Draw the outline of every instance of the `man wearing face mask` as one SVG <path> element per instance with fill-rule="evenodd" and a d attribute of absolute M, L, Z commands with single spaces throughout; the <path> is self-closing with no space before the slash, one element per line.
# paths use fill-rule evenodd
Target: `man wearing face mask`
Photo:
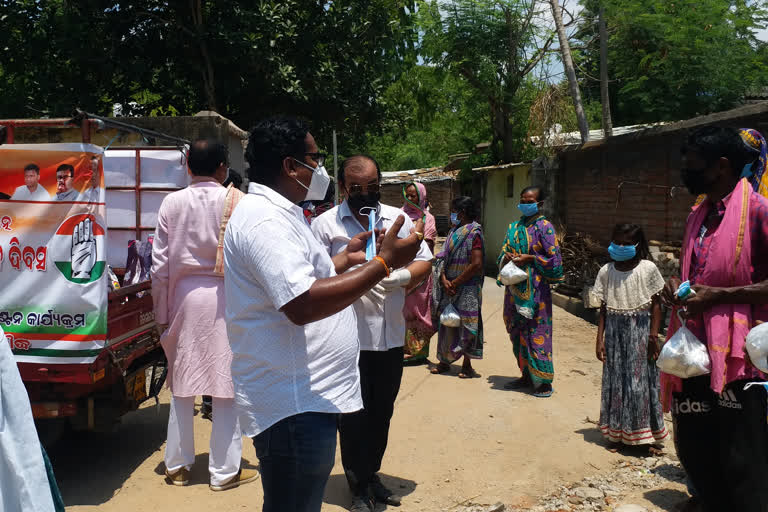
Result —
<path fill-rule="evenodd" d="M 288 118 L 263 120 L 252 130 L 246 152 L 250 182 L 248 193 L 238 204 L 226 228 L 224 244 L 227 330 L 233 355 L 232 374 L 241 427 L 253 441 L 260 464 L 264 494 L 263 512 L 320 512 L 326 483 L 334 463 L 338 414 L 356 412 L 363 406 L 357 362 L 359 347 L 357 325 L 351 305 L 394 270 L 411 262 L 421 246 L 417 232 L 398 239 L 405 217 L 396 218 L 390 231 L 378 239 L 382 242 L 376 258 L 366 262 L 364 248 L 371 233 L 363 232 L 351 238 L 345 250 L 332 257 L 313 235 L 298 202 L 324 199 L 330 179 L 323 165 L 325 159 L 304 122 Z M 418 232 L 424 229 L 421 221 L 413 229 Z"/>
<path fill-rule="evenodd" d="M 403 368 L 403 346 L 406 328 L 403 313 L 406 289 L 420 284 L 431 271 L 432 254 L 426 242 L 422 241 L 420 249 L 414 260 L 403 268 L 395 271 L 354 303 L 361 352 L 359 362 L 364 410 L 341 416 L 339 424 L 342 461 L 349 484 L 354 496 L 352 512 L 373 511 L 373 500 L 397 506 L 401 498 L 384 486 L 378 476 L 387 443 L 390 422 L 394 409 L 394 403 L 399 391 Z M 370 215 L 375 215 L 375 228 L 391 231 L 396 230 L 395 221 L 402 213 L 401 209 L 379 203 L 380 171 L 375 159 L 365 155 L 355 155 L 342 162 L 338 181 L 347 196 L 344 202 L 316 218 L 312 224 L 313 233 L 331 256 L 343 253 L 354 236 L 369 229 Z M 407 217 L 398 236 L 407 236 L 414 224 Z"/>
<path fill-rule="evenodd" d="M 768 511 L 768 487 L 764 481 L 768 472 L 768 427 L 766 423 L 766 392 L 761 386 L 744 389 L 748 382 L 765 381 L 767 377 L 752 364 L 745 350 L 745 338 L 751 328 L 768 319 L 768 200 L 755 191 L 742 171 L 750 164 L 764 172 L 764 160 L 749 147 L 737 129 L 712 126 L 698 129 L 688 136 L 682 149 L 682 181 L 693 195 L 707 195 L 688 217 L 681 256 L 681 278 L 671 278 L 663 293 L 664 302 L 675 307 L 668 333 L 670 337 L 681 327 L 676 312 L 683 307 L 686 327 L 708 347 L 712 374 L 684 379 L 662 373 L 662 395 L 665 411 L 672 410 L 676 450 L 704 511 L 734 510 L 756 512 Z M 675 293 L 682 281 L 689 281 L 695 293 L 682 300 Z"/>

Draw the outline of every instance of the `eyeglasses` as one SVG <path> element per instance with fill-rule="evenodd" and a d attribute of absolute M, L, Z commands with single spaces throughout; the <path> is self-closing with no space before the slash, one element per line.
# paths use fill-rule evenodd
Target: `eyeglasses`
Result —
<path fill-rule="evenodd" d="M 358 184 L 353 184 L 347 188 L 348 192 L 350 196 L 355 196 L 363 194 L 364 187 Z M 373 183 L 366 185 L 367 193 L 370 194 L 377 194 L 380 190 L 380 185 L 377 183 Z"/>
<path fill-rule="evenodd" d="M 69 175 L 57 175 L 56 179 L 57 183 L 59 181 L 65 181 L 68 179 L 74 177 L 72 176 L 68 174 Z"/>
<path fill-rule="evenodd" d="M 318 153 L 305 153 L 305 155 L 309 156 L 316 162 L 318 166 L 323 166 L 327 156 L 325 153 L 321 153 L 317 152 Z"/>

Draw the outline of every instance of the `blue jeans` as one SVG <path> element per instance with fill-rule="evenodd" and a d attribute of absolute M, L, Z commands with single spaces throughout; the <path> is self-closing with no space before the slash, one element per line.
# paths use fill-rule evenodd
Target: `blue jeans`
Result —
<path fill-rule="evenodd" d="M 308 412 L 285 418 L 252 439 L 259 460 L 264 496 L 263 512 L 320 512 L 326 484 L 334 464 L 336 448 L 337 414 Z"/>

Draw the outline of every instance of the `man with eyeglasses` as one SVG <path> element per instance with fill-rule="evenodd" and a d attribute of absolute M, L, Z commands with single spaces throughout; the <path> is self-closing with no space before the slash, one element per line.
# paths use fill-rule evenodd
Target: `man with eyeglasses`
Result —
<path fill-rule="evenodd" d="M 421 234 L 422 242 L 415 258 L 405 267 L 395 271 L 354 303 L 361 350 L 359 364 L 364 409 L 355 413 L 342 415 L 339 422 L 342 461 L 347 479 L 353 494 L 352 512 L 366 512 L 374 510 L 374 501 L 396 506 L 400 505 L 400 497 L 384 486 L 378 475 L 387 444 L 390 423 L 403 372 L 403 349 L 406 327 L 402 311 L 404 306 L 406 289 L 419 285 L 431 272 L 433 255 Z M 338 180 L 346 196 L 344 202 L 316 218 L 312 224 L 312 231 L 331 256 L 341 254 L 355 237 L 369 228 L 369 214 L 375 214 L 375 229 L 395 230 L 394 222 L 402 213 L 401 209 L 379 203 L 381 175 L 378 164 L 371 156 L 355 155 L 342 162 Z M 400 231 L 400 236 L 406 236 L 413 227 L 411 219 L 407 218 Z"/>
<path fill-rule="evenodd" d="M 314 236 L 298 203 L 324 199 L 330 180 L 314 139 L 304 123 L 287 117 L 260 121 L 250 134 L 245 156 L 250 165 L 248 194 L 239 201 L 227 225 L 224 242 L 226 311 L 228 336 L 233 355 L 231 371 L 242 431 L 254 440 L 264 491 L 263 512 L 320 512 L 326 483 L 335 461 L 338 414 L 358 411 L 362 404 L 358 368 L 359 334 L 351 305 L 388 275 L 413 260 L 421 244 L 422 221 L 403 239 L 397 238 L 406 217 L 395 220 L 392 231 L 376 238 L 382 242 L 376 258 L 366 262 L 364 247 L 370 234 L 364 231 L 352 238 L 345 249 L 332 258 Z"/>
<path fill-rule="evenodd" d="M 77 190 L 73 188 L 74 176 L 75 171 L 73 166 L 68 164 L 61 164 L 57 169 L 56 174 L 57 186 L 56 201 L 76 201 L 79 194 Z"/>

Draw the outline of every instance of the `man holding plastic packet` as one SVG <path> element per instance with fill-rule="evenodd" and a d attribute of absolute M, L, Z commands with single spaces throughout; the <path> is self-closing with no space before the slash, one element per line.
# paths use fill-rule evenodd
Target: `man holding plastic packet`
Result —
<path fill-rule="evenodd" d="M 323 165 L 325 159 L 305 123 L 288 117 L 260 121 L 250 134 L 245 156 L 250 165 L 248 194 L 240 200 L 226 228 L 224 244 L 227 330 L 233 354 L 232 375 L 241 428 L 253 441 L 260 464 L 264 494 L 263 512 L 320 512 L 326 483 L 334 463 L 338 414 L 357 411 L 363 407 L 357 363 L 359 348 L 357 325 L 351 305 L 393 271 L 411 262 L 421 247 L 419 234 L 413 233 L 402 239 L 396 238 L 406 219 L 396 218 L 390 231 L 383 236 L 376 258 L 366 262 L 363 250 L 371 232 L 362 232 L 351 239 L 346 249 L 332 258 L 315 238 L 298 202 L 323 199 L 330 179 Z M 423 230 L 423 223 L 416 223 L 415 231 Z"/>
<path fill-rule="evenodd" d="M 339 427 L 342 461 L 347 479 L 354 497 L 351 511 L 366 512 L 374 510 L 374 501 L 397 506 L 401 498 L 385 487 L 377 475 L 386 449 L 390 422 L 399 390 L 403 371 L 403 349 L 406 327 L 403 312 L 406 288 L 419 285 L 431 272 L 432 253 L 423 238 L 423 227 L 419 227 L 416 234 L 422 241 L 414 260 L 402 268 L 395 270 L 354 303 L 360 347 L 359 369 L 364 410 L 340 416 Z M 343 203 L 316 218 L 312 225 L 312 231 L 331 257 L 343 253 L 358 233 L 379 228 L 397 236 L 405 237 L 412 231 L 413 223 L 408 217 L 400 229 L 395 221 L 403 216 L 399 208 L 381 204 L 379 191 L 381 174 L 377 163 L 371 156 L 355 155 L 343 161 L 339 173 L 339 183 L 346 197 Z M 367 259 L 375 257 L 375 247 L 369 242 Z"/>
<path fill-rule="evenodd" d="M 682 379 L 666 373 L 662 373 L 662 391 L 665 408 L 673 413 L 676 449 L 696 494 L 696 499 L 704 511 L 732 510 L 762 512 L 768 510 L 768 425 L 766 421 L 767 396 L 762 386 L 744 387 L 750 382 L 766 380 L 767 376 L 752 364 L 746 352 L 746 338 L 751 328 L 768 319 L 768 200 L 756 192 L 745 173 L 765 173 L 765 156 L 754 152 L 738 129 L 711 126 L 698 129 L 689 135 L 682 149 L 682 181 L 693 195 L 706 194 L 706 199 L 694 208 L 687 222 L 681 257 L 681 279 L 671 278 L 662 294 L 666 303 L 675 308 L 669 331 L 671 339 L 680 328 L 677 311 L 683 307 L 683 320 L 691 334 L 707 346 L 711 367 L 711 374 Z M 695 510 L 690 502 L 687 510 Z"/>

